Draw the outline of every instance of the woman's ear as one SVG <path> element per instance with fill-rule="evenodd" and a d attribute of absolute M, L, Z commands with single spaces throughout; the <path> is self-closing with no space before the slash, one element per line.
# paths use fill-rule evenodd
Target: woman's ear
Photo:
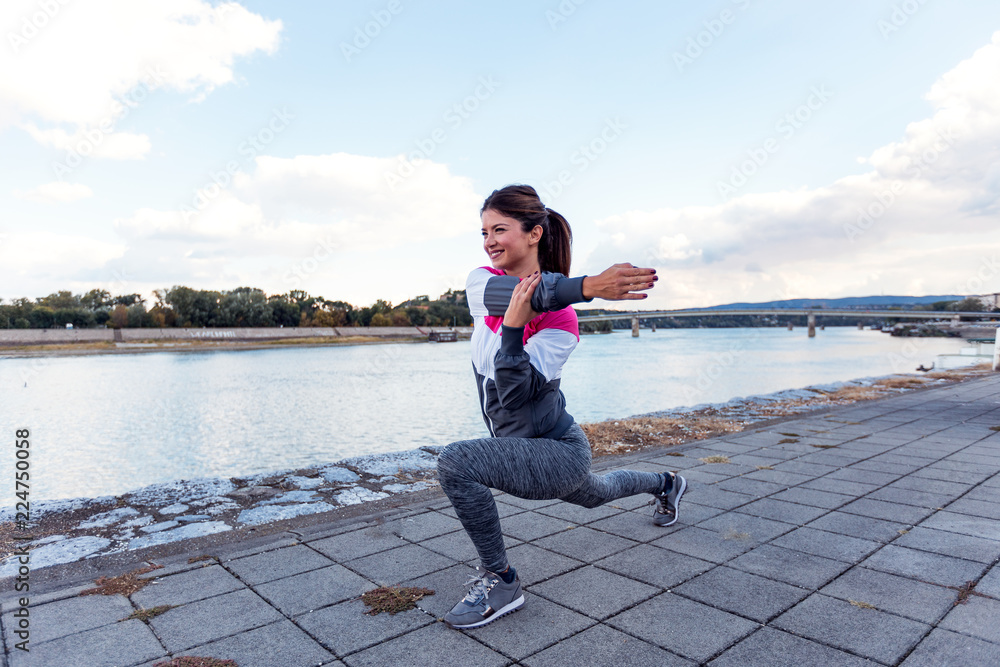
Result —
<path fill-rule="evenodd" d="M 539 243 L 544 231 L 543 227 L 541 225 L 537 225 L 528 233 L 529 239 L 529 245 L 534 245 Z"/>

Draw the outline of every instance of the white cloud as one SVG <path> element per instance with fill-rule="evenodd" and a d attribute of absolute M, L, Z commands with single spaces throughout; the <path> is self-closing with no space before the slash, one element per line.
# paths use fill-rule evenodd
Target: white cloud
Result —
<path fill-rule="evenodd" d="M 21 127 L 33 137 L 40 145 L 52 147 L 60 151 L 71 151 L 86 157 L 97 157 L 124 160 L 142 159 L 148 154 L 151 148 L 149 137 L 145 135 L 118 131 L 111 133 L 105 133 L 98 128 L 82 129 L 70 133 L 60 128 L 54 128 L 46 130 L 39 129 L 35 123 L 24 123 Z"/>
<path fill-rule="evenodd" d="M 42 143 L 59 147 L 74 143 L 74 133 L 101 129 L 105 133 L 153 90 L 165 87 L 202 99 L 216 87 L 235 81 L 234 60 L 261 51 L 272 53 L 278 48 L 281 21 L 269 21 L 232 1 L 214 6 L 203 0 L 90 0 L 85 3 L 62 0 L 5 0 L 0 11 L 0 32 L 7 43 L 0 51 L 0 123 L 24 122 L 33 117 L 48 123 L 69 125 L 73 130 L 61 135 L 48 129 L 28 129 Z M 141 136 L 133 135 L 109 142 L 98 154 L 119 158 L 145 155 Z"/>
<path fill-rule="evenodd" d="M 40 185 L 26 192 L 14 191 L 15 196 L 24 200 L 38 202 L 70 202 L 91 197 L 93 193 L 88 186 L 77 183 L 70 183 L 63 181 L 56 181 Z"/>
<path fill-rule="evenodd" d="M 643 307 L 698 307 L 733 301 L 845 296 L 857 294 L 924 291 L 950 294 L 966 284 L 979 266 L 1000 252 L 1000 229 L 995 220 L 1000 208 L 1000 88 L 987 82 L 1000 80 L 1000 32 L 996 32 L 991 42 L 940 78 L 926 96 L 934 110 L 929 118 L 909 124 L 902 139 L 877 149 L 864 162 L 873 167 L 869 173 L 841 178 L 825 187 L 740 196 L 721 205 L 629 212 L 599 220 L 597 225 L 608 237 L 578 270 L 592 274 L 618 261 L 658 267 L 662 277 Z"/>
<path fill-rule="evenodd" d="M 92 268 L 97 269 L 125 252 L 124 244 L 101 241 L 85 236 L 61 234 L 44 231 L 31 232 L 11 232 L 5 235 L 0 244 L 0 263 L 8 277 L 15 276 L 26 278 L 29 282 L 46 280 L 54 276 L 60 279 L 69 271 Z"/>

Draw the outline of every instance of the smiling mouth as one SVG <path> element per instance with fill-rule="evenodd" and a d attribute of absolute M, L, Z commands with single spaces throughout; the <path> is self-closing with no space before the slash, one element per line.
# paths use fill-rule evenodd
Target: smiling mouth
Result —
<path fill-rule="evenodd" d="M 501 253 L 502 255 L 503 250 L 497 250 L 493 251 L 490 251 L 489 254 L 490 259 L 496 259 Z"/>

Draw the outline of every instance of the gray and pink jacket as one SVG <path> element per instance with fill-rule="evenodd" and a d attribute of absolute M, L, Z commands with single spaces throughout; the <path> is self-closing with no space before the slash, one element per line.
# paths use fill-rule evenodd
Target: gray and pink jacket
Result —
<path fill-rule="evenodd" d="M 579 341 L 578 317 L 570 304 L 591 301 L 582 295 L 583 276 L 570 278 L 558 273 L 543 272 L 532 297 L 532 310 L 541 313 L 522 328 L 503 326 L 503 318 L 519 278 L 490 267 L 480 267 L 470 272 L 466 285 L 466 296 L 474 322 L 472 341 L 472 358 L 484 420 L 492 437 L 560 438 L 575 421 L 565 410 L 565 399 L 559 387 L 562 367 Z"/>

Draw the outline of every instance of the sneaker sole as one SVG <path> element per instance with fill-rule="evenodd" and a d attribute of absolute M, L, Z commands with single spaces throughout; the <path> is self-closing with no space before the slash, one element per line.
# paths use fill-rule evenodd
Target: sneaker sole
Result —
<path fill-rule="evenodd" d="M 673 520 L 668 523 L 656 523 L 657 526 L 666 527 L 674 525 L 679 518 L 679 505 L 684 493 L 686 492 L 687 484 L 686 479 L 680 476 L 681 486 L 675 499 L 675 510 Z"/>
<path fill-rule="evenodd" d="M 467 629 L 480 627 L 498 619 L 504 615 L 517 610 L 523 606 L 525 600 L 523 595 L 522 595 L 499 610 L 489 617 L 481 621 L 475 623 L 462 625 L 457 625 L 444 621 L 446 625 L 454 629 Z"/>

